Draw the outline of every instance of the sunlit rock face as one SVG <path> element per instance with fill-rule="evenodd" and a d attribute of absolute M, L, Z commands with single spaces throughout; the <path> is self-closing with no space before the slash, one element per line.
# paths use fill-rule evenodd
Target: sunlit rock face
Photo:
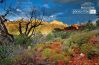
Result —
<path fill-rule="evenodd" d="M 77 30 L 79 29 L 79 25 L 77 24 L 72 24 L 74 25 L 70 25 Z"/>
<path fill-rule="evenodd" d="M 52 24 L 64 25 L 63 22 L 58 21 L 56 20 L 53 20 L 53 21 L 49 23 Z"/>
<path fill-rule="evenodd" d="M 50 22 L 51 25 L 56 28 L 61 28 L 62 29 L 66 27 L 68 27 L 68 25 L 63 23 L 63 22 L 55 20 L 51 21 L 53 22 Z"/>

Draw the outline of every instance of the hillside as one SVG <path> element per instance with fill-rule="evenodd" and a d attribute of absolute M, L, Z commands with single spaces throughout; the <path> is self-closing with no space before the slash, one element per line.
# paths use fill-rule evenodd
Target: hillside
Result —
<path fill-rule="evenodd" d="M 54 20 L 50 22 L 42 22 L 42 25 L 37 28 L 39 31 L 40 32 L 43 34 L 48 34 L 49 33 L 55 28 L 63 29 L 67 27 L 68 25 L 56 20 Z M 7 27 L 9 31 L 11 31 L 12 34 L 14 30 L 15 31 L 17 32 L 18 30 L 18 22 L 22 21 L 20 20 L 12 22 L 6 22 L 5 24 Z M 26 25 L 26 20 L 22 22 L 22 27 L 25 27 Z M 34 23 L 35 23 L 35 20 L 31 21 Z M 39 20 L 37 21 L 36 22 L 36 23 L 40 21 Z"/>

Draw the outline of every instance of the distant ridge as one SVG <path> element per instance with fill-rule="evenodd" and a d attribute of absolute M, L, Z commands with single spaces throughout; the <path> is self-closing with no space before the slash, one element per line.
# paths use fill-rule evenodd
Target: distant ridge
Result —
<path fill-rule="evenodd" d="M 63 23 L 63 22 L 56 20 L 54 20 L 50 22 L 51 25 L 58 26 L 68 27 L 68 25 Z"/>

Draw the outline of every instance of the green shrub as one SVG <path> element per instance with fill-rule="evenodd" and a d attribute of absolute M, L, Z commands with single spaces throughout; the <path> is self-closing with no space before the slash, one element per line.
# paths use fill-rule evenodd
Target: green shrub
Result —
<path fill-rule="evenodd" d="M 87 53 L 92 50 L 92 47 L 94 47 L 90 44 L 86 44 L 88 43 L 84 44 L 81 46 L 81 50 L 83 53 Z"/>
<path fill-rule="evenodd" d="M 96 21 L 96 26 L 99 26 L 99 20 Z"/>
<path fill-rule="evenodd" d="M 13 46 L 0 46 L 0 65 L 11 65 L 11 59 L 10 58 L 12 57 L 13 53 Z"/>
<path fill-rule="evenodd" d="M 0 47 L 0 60 L 1 60 L 7 57 L 6 50 L 7 52 L 7 49 L 1 46 Z"/>
<path fill-rule="evenodd" d="M 47 41 L 52 40 L 55 38 L 53 34 L 51 33 L 47 35 L 46 38 Z"/>
<path fill-rule="evenodd" d="M 90 59 L 92 58 L 94 53 L 91 51 L 90 50 L 87 54 L 87 58 Z"/>
<path fill-rule="evenodd" d="M 64 39 L 69 38 L 69 37 L 71 34 L 71 32 L 61 31 L 53 31 L 53 32 L 47 35 L 46 39 L 49 40 L 54 40 L 52 39 L 59 38 Z"/>
<path fill-rule="evenodd" d="M 42 55 L 47 58 L 49 58 L 51 55 L 51 49 L 47 48 L 42 51 Z"/>
<path fill-rule="evenodd" d="M 70 36 L 71 32 L 61 31 L 55 31 L 54 29 L 53 33 L 54 37 L 59 37 L 63 39 L 68 38 Z"/>
<path fill-rule="evenodd" d="M 89 20 L 86 25 L 86 30 L 90 31 L 95 29 L 95 25 Z"/>
<path fill-rule="evenodd" d="M 54 53 L 53 55 L 53 59 L 56 60 L 63 60 L 65 56 L 63 55 L 65 54 L 60 54 Z"/>
<path fill-rule="evenodd" d="M 15 43 L 19 45 L 30 45 L 32 41 L 31 42 L 31 38 L 28 37 L 23 35 L 19 35 L 15 37 Z"/>
<path fill-rule="evenodd" d="M 98 31 L 91 31 L 87 32 L 78 32 L 71 35 L 71 40 L 70 38 L 71 42 L 73 42 L 74 44 L 78 44 L 80 46 L 83 44 L 89 43 L 89 39 L 93 36 L 97 34 Z"/>
<path fill-rule="evenodd" d="M 13 53 L 13 47 L 11 46 L 0 46 L 0 58 L 1 60 L 12 55 Z"/>
<path fill-rule="evenodd" d="M 11 65 L 12 63 L 12 59 L 8 58 L 6 58 L 0 61 L 0 65 Z"/>
<path fill-rule="evenodd" d="M 95 54 L 99 54 L 99 44 L 95 45 L 94 44 L 91 51 L 94 51 Z"/>
<path fill-rule="evenodd" d="M 46 40 L 44 36 L 40 33 L 36 33 L 32 38 L 32 44 L 42 43 L 46 42 Z"/>

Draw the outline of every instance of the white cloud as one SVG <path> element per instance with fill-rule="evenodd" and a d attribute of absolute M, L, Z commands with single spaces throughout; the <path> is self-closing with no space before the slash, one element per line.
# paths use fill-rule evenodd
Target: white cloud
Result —
<path fill-rule="evenodd" d="M 47 8 L 51 8 L 50 7 L 48 4 L 44 4 L 43 7 Z"/>
<path fill-rule="evenodd" d="M 49 17 L 53 18 L 55 16 L 52 15 Z"/>
<path fill-rule="evenodd" d="M 51 17 L 56 17 L 60 15 L 63 15 L 63 12 L 58 12 L 60 13 L 56 13 L 50 16 Z"/>
<path fill-rule="evenodd" d="M 41 19 L 42 17 L 43 21 L 49 21 L 57 19 L 55 18 L 57 17 L 47 16 L 42 16 Z"/>
<path fill-rule="evenodd" d="M 16 11 L 21 12 L 23 11 L 19 9 L 15 9 L 17 10 Z"/>

